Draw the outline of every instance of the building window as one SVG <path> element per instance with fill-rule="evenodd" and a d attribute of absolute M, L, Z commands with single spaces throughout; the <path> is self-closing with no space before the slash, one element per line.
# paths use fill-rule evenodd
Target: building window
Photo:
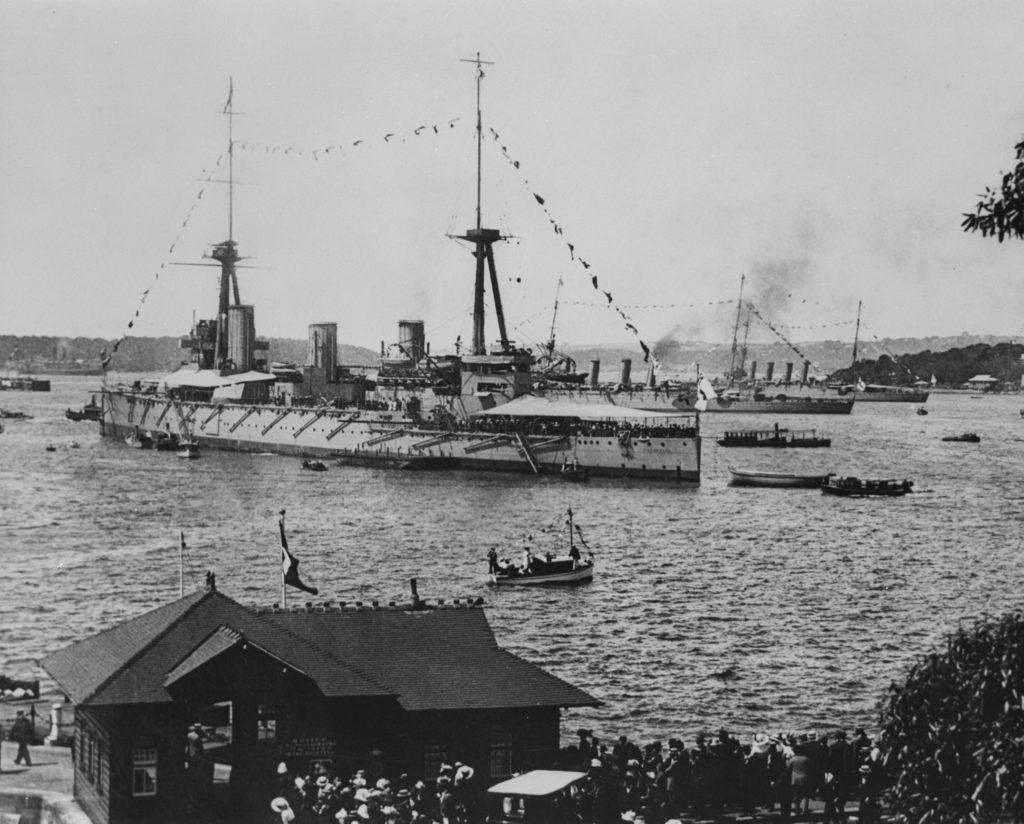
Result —
<path fill-rule="evenodd" d="M 133 764 L 133 796 L 153 796 L 157 794 L 157 750 L 153 748 L 134 748 L 132 752 Z"/>
<path fill-rule="evenodd" d="M 257 714 L 257 740 L 261 742 L 274 742 L 277 740 L 276 727 L 276 710 L 268 705 L 259 704 Z"/>
<path fill-rule="evenodd" d="M 444 745 L 436 744 L 426 746 L 424 757 L 424 777 L 428 779 L 432 779 L 439 775 L 441 766 L 446 760 L 447 753 Z"/>
<path fill-rule="evenodd" d="M 501 742 L 492 742 L 490 746 L 490 754 L 489 759 L 490 775 L 491 779 L 505 778 L 512 775 L 512 745 L 510 741 L 506 740 Z"/>

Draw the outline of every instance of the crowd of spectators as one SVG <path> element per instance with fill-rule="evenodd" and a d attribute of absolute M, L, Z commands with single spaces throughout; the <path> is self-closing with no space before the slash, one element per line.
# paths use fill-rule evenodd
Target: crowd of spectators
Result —
<path fill-rule="evenodd" d="M 879 796 L 886 783 L 880 750 L 861 728 L 849 739 L 845 731 L 771 736 L 758 732 L 746 743 L 722 729 L 716 735 L 699 734 L 691 746 L 676 738 L 639 745 L 622 735 L 610 747 L 582 728 L 577 743 L 562 749 L 551 768 L 585 773 L 555 804 L 557 824 L 676 824 L 684 818 L 713 818 L 730 813 L 753 815 L 773 811 L 781 822 L 795 821 L 808 814 L 812 800 L 827 824 L 846 822 L 848 814 L 856 814 L 859 824 L 877 824 L 880 817 Z M 407 775 L 371 780 L 362 769 L 345 779 L 322 767 L 315 776 L 294 776 L 283 762 L 278 769 L 278 793 L 271 803 L 271 821 L 284 824 L 343 821 L 377 824 L 475 824 L 485 822 L 494 810 L 487 805 L 486 790 L 469 765 L 443 764 L 437 777 L 413 781 Z"/>
<path fill-rule="evenodd" d="M 444 824 L 466 824 L 485 820 L 478 810 L 481 789 L 475 785 L 473 768 L 459 762 L 441 765 L 438 776 L 427 784 L 422 780 L 412 781 L 406 773 L 393 780 L 384 777 L 374 780 L 362 768 L 346 778 L 338 775 L 322 765 L 316 775 L 296 776 L 290 772 L 286 762 L 278 765 L 277 795 L 270 803 L 271 821 L 286 824 L 317 824 L 323 822 L 371 822 L 375 824 Z"/>
<path fill-rule="evenodd" d="M 563 750 L 557 765 L 560 769 L 577 769 L 588 773 L 574 805 L 583 820 L 597 823 L 628 821 L 661 824 L 683 817 L 712 818 L 731 811 L 748 815 L 774 810 L 784 823 L 808 813 L 812 799 L 823 803 L 824 824 L 846 821 L 846 809 L 855 803 L 860 824 L 874 824 L 878 819 L 878 796 L 885 782 L 879 749 L 860 728 L 850 740 L 842 729 L 827 734 L 780 735 L 755 734 L 746 744 L 722 729 L 717 735 L 699 734 L 690 747 L 680 740 L 655 741 L 642 747 L 622 735 L 610 748 L 596 739 L 589 730 L 579 730 L 579 743 Z"/>

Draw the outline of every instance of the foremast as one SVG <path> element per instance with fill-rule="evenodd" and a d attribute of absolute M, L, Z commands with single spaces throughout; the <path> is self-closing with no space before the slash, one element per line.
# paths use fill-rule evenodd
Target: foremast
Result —
<path fill-rule="evenodd" d="M 236 265 L 242 259 L 238 251 L 238 245 L 233 237 L 234 157 L 233 122 L 233 80 L 229 79 L 229 94 L 222 112 L 228 118 L 228 179 L 216 182 L 226 183 L 228 187 L 228 239 L 214 245 L 208 256 L 220 264 L 219 294 L 216 319 L 200 321 L 193 329 L 190 336 L 181 341 L 182 348 L 191 348 L 193 362 L 201 369 L 210 369 L 228 373 L 244 372 L 266 366 L 267 341 L 256 339 L 253 307 L 241 304 Z"/>

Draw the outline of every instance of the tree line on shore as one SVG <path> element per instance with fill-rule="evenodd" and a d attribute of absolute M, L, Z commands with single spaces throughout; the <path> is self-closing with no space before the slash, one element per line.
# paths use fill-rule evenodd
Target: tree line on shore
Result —
<path fill-rule="evenodd" d="M 852 383 L 862 379 L 865 383 L 906 385 L 935 376 L 937 386 L 958 387 L 979 373 L 1019 386 L 1024 368 L 1024 343 L 980 341 L 984 336 L 962 336 L 956 339 L 928 339 L 903 341 L 911 349 L 915 343 L 935 345 L 960 340 L 973 342 L 943 350 L 926 349 L 896 356 L 883 354 L 876 359 L 863 359 L 831 373 L 831 380 Z M 0 335 L 0 355 L 6 368 L 29 371 L 47 366 L 74 365 L 86 369 L 99 369 L 104 349 L 109 351 L 110 341 L 101 338 L 81 337 Z M 126 337 L 109 365 L 112 371 L 147 372 L 171 370 L 188 357 L 177 337 Z M 705 372 L 725 371 L 729 366 L 729 351 L 708 354 L 706 344 L 674 342 L 658 355 L 666 370 L 685 369 L 693 362 L 699 362 Z M 605 368 L 613 368 L 621 359 L 631 357 L 637 362 L 636 353 L 614 346 L 566 347 L 582 371 L 592 359 L 600 359 Z M 269 339 L 272 360 L 302 366 L 306 358 L 307 342 L 300 339 L 273 338 Z M 780 364 L 800 359 L 776 347 L 761 345 L 749 347 L 747 359 L 759 361 L 758 373 L 763 375 L 768 361 L 776 362 L 776 375 L 781 375 Z M 375 367 L 379 358 L 374 349 L 339 343 L 339 364 Z M 808 355 L 824 368 L 841 361 L 845 344 L 826 341 L 805 346 Z"/>

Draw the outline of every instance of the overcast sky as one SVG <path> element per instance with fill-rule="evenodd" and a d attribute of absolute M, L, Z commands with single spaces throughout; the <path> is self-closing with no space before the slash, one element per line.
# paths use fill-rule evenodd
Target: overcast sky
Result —
<path fill-rule="evenodd" d="M 100 336 L 177 335 L 216 311 L 217 269 L 188 266 L 228 235 L 227 118 L 222 114 L 233 77 L 235 191 L 233 237 L 253 268 L 239 271 L 242 302 L 254 304 L 260 335 L 305 338 L 308 322 L 338 321 L 340 341 L 373 347 L 395 340 L 399 318 L 423 319 L 435 352 L 471 337 L 473 259 L 464 245 L 445 236 L 475 226 L 475 67 L 460 60 L 482 53 L 484 65 L 483 219 L 512 237 L 495 249 L 510 336 L 531 346 L 548 337 L 558 291 L 557 337 L 565 343 L 652 343 L 665 338 L 729 340 L 742 274 L 762 317 L 795 340 L 851 339 L 859 299 L 868 335 L 1024 334 L 1024 246 L 963 233 L 960 216 L 1014 164 L 1013 146 L 1024 137 L 1024 6 L 1018 2 L 713 2 L 580 0 L 268 2 L 262 1 L 0 0 L 0 333 Z M 773 334 L 755 318 L 750 339 L 770 340 Z"/>

